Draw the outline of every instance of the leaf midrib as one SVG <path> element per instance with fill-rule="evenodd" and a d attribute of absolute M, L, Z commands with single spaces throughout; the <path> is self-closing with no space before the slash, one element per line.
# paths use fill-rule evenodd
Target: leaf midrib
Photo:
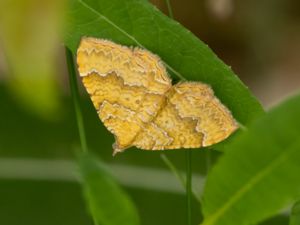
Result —
<path fill-rule="evenodd" d="M 209 216 L 202 224 L 203 225 L 214 225 L 222 215 L 224 215 L 226 211 L 240 199 L 246 192 L 252 188 L 265 177 L 278 166 L 286 160 L 288 159 L 290 154 L 291 154 L 299 148 L 294 147 L 300 145 L 300 141 L 298 141 L 293 144 L 285 151 L 280 155 L 274 159 L 271 163 L 264 168 L 249 180 L 249 182 L 245 183 L 243 187 L 238 190 L 230 199 L 229 201 L 228 201 L 214 213 Z"/>
<path fill-rule="evenodd" d="M 101 18 L 105 21 L 111 25 L 134 42 L 137 43 L 135 44 L 141 48 L 146 49 L 138 40 L 116 24 L 107 17 L 96 10 L 82 0 L 77 0 L 78 2 Z M 186 79 L 183 75 L 168 64 L 165 62 L 163 62 L 165 66 L 179 78 L 182 80 L 186 80 Z"/>

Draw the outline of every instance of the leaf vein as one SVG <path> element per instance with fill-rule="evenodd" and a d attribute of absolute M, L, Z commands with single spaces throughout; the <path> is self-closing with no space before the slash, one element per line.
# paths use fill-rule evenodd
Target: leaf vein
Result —
<path fill-rule="evenodd" d="M 293 152 L 297 150 L 298 149 L 294 147 L 295 145 L 294 143 L 288 150 L 284 152 L 285 154 L 280 155 L 273 160 L 269 165 L 267 165 L 259 172 L 248 181 L 250 182 L 245 183 L 244 186 L 235 193 L 232 198 L 228 201 L 214 213 L 209 217 L 207 219 L 202 225 L 213 225 L 230 207 L 245 195 L 245 193 L 258 183 L 273 170 L 282 163 L 288 159 Z M 295 143 L 299 145 L 299 141 Z"/>

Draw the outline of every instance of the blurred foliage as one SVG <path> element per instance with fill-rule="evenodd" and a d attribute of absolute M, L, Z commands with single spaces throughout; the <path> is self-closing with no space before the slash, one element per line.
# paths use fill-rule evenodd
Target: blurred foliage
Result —
<path fill-rule="evenodd" d="M 7 180 L 1 179 L 0 184 L 1 201 L 0 208 L 0 220 L 1 224 L 10 225 L 18 225 L 22 224 L 27 225 L 62 225 L 60 224 L 69 225 L 91 225 L 93 224 L 89 217 L 85 208 L 83 198 L 81 198 L 81 188 L 79 184 L 69 183 L 70 182 L 48 181 L 22 180 Z"/>
<path fill-rule="evenodd" d="M 123 190 L 119 186 L 107 169 L 103 163 L 92 156 L 87 154 L 79 154 L 79 167 L 82 175 L 83 185 L 87 202 L 89 206 L 90 211 L 94 220 L 95 224 L 110 225 L 117 225 L 121 224 L 126 225 L 136 225 L 140 224 L 139 220 L 139 216 L 135 207 L 131 200 Z"/>
<path fill-rule="evenodd" d="M 1 224 L 10 225 L 21 225 L 19 224 L 30 225 L 95 225 L 89 215 L 83 199 L 81 187 L 78 183 L 74 183 L 54 181 L 15 180 L 5 180 L 1 179 L 0 184 L 1 201 L 0 208 Z M 139 215 L 141 218 L 141 224 L 148 225 L 185 224 L 185 217 L 181 215 L 185 210 L 185 202 L 184 195 L 179 195 L 170 193 L 145 190 L 133 188 L 126 188 L 125 190 L 131 197 L 138 208 Z M 194 204 L 194 210 L 193 212 L 195 225 L 200 219 L 198 214 L 199 210 L 198 205 Z"/>
<path fill-rule="evenodd" d="M 59 44 L 60 32 L 62 28 L 62 23 L 64 8 L 64 1 L 58 0 L 49 1 L 27 0 L 4 0 L 0 2 L 0 37 L 7 61 L 9 65 L 8 80 L 11 88 L 17 99 L 29 110 L 45 118 L 53 118 L 59 109 L 59 92 L 57 82 L 57 74 L 56 63 L 57 51 Z"/>

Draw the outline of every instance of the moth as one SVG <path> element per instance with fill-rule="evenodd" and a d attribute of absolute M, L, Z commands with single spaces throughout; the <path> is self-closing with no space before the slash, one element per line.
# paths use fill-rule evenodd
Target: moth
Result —
<path fill-rule="evenodd" d="M 182 81 L 174 85 L 163 63 L 159 57 L 147 50 L 136 47 L 132 48 L 120 45 L 110 41 L 88 37 L 83 37 L 77 51 L 77 63 L 80 76 L 85 87 L 96 109 L 100 119 L 108 130 L 115 136 L 115 143 L 113 144 L 114 154 L 133 146 L 146 150 L 158 150 L 188 148 L 197 148 L 214 144 L 224 140 L 236 130 L 238 126 L 230 111 L 216 98 L 210 86 L 200 82 Z"/>

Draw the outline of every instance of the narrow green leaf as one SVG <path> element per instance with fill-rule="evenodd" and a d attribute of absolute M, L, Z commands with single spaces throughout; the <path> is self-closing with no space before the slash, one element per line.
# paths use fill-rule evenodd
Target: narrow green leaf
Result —
<path fill-rule="evenodd" d="M 300 181 L 299 177 L 300 171 L 300 122 L 299 118 L 300 112 L 300 94 L 277 107 L 253 123 L 246 132 L 238 136 L 224 148 L 227 152 L 209 174 L 203 197 L 203 210 L 205 218 L 203 225 L 228 225 L 237 224 L 241 225 L 254 224 L 275 214 L 281 209 L 294 201 L 300 194 Z"/>
<path fill-rule="evenodd" d="M 113 40 L 118 43 L 130 46 L 138 46 L 149 50 L 159 55 L 162 59 L 173 77 L 181 79 L 201 81 L 205 83 L 210 84 L 218 97 L 232 112 L 235 118 L 242 124 L 246 124 L 263 112 L 261 105 L 253 96 L 247 88 L 237 77 L 228 66 L 218 59 L 208 46 L 202 42 L 189 31 L 176 22 L 166 16 L 159 11 L 152 5 L 146 1 L 138 0 L 71 0 L 70 10 L 68 16 L 68 30 L 65 36 L 65 44 L 75 53 L 81 37 L 85 36 L 89 36 Z"/>
<path fill-rule="evenodd" d="M 289 225 L 299 225 L 300 223 L 300 201 L 299 201 L 295 203 L 292 209 L 291 215 L 290 218 Z"/>
<path fill-rule="evenodd" d="M 121 188 L 107 171 L 103 164 L 91 156 L 87 154 L 82 154 L 79 158 L 79 162 L 80 170 L 83 180 L 83 185 L 87 202 L 91 212 L 96 224 L 107 225 L 139 225 L 139 219 L 138 214 L 134 205 L 125 192 Z"/>

